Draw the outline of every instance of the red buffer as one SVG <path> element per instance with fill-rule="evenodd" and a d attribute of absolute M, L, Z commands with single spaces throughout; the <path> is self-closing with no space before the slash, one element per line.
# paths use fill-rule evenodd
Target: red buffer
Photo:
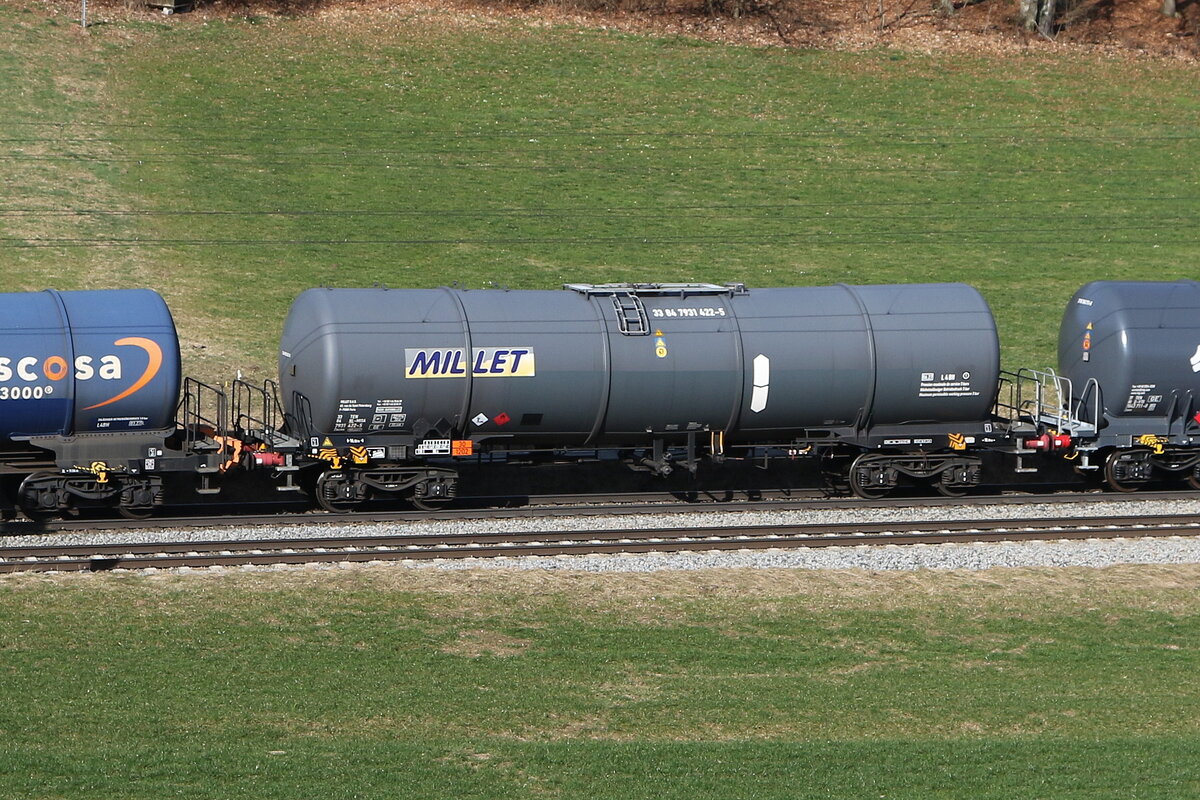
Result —
<path fill-rule="evenodd" d="M 1024 440 L 1024 446 L 1029 449 L 1047 452 L 1063 450 L 1069 449 L 1073 443 L 1070 435 L 1062 434 L 1044 434 L 1038 437 Z"/>

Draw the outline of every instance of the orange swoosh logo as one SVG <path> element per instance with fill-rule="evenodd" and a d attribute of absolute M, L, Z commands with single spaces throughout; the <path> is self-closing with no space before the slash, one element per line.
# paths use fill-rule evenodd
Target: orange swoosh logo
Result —
<path fill-rule="evenodd" d="M 118 346 L 128 345 L 137 346 L 143 349 L 149 355 L 149 362 L 144 372 L 131 386 L 112 398 L 88 407 L 82 410 L 91 410 L 115 403 L 132 395 L 144 387 L 157 375 L 163 361 L 161 347 L 155 342 L 149 339 L 140 337 L 127 337 L 115 341 L 114 344 Z"/>

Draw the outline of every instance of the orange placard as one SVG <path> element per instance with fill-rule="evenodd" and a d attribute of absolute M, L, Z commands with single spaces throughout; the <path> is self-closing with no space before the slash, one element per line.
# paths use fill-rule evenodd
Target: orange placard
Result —
<path fill-rule="evenodd" d="M 473 455 L 473 440 L 453 440 L 451 444 L 451 456 L 469 456 Z"/>

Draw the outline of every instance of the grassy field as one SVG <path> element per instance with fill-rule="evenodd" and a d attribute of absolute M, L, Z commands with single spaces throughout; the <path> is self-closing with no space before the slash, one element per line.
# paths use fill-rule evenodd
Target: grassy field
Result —
<path fill-rule="evenodd" d="M 1051 364 L 1060 309 L 1076 287 L 1093 278 L 1195 278 L 1200 97 L 1193 90 L 1200 68 L 1192 63 L 1033 54 L 1005 59 L 876 51 L 855 54 L 730 47 L 415 8 L 327 18 L 106 23 L 82 33 L 68 18 L 1 8 L 0 155 L 6 171 L 0 202 L 0 270 L 7 288 L 148 285 L 161 289 L 179 314 L 189 371 L 214 379 L 234 369 L 269 376 L 281 317 L 297 290 L 315 285 L 470 286 L 556 287 L 564 281 L 736 280 L 755 285 L 967 280 L 983 289 L 1001 321 L 1006 366 Z"/>
<path fill-rule="evenodd" d="M 314 797 L 617 798 L 979 797 L 984 798 L 1180 798 L 1197 796 L 1200 755 L 1200 600 L 1197 567 L 1128 567 L 1097 572 L 1001 570 L 989 573 L 725 572 L 642 575 L 460 573 L 386 568 L 281 573 L 139 577 L 8 577 L 0 585 L 0 737 L 0 798 Z"/>

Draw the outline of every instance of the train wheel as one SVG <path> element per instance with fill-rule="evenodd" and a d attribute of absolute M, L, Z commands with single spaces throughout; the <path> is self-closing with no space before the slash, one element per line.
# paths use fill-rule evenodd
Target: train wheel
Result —
<path fill-rule="evenodd" d="M 1125 493 L 1135 492 L 1148 481 L 1151 468 L 1148 451 L 1130 450 L 1114 450 L 1106 460 L 1104 468 L 1104 477 L 1108 486 L 1115 491 Z"/>
<path fill-rule="evenodd" d="M 864 486 L 852 481 L 851 488 L 853 494 L 863 499 L 881 499 L 887 496 L 891 492 L 891 487 L 883 487 L 879 488 Z"/>
<path fill-rule="evenodd" d="M 966 496 L 971 487 L 958 485 L 953 485 L 945 483 L 939 480 L 932 483 L 938 493 L 946 497 L 956 498 Z"/>
<path fill-rule="evenodd" d="M 940 472 L 933 476 L 930 482 L 939 494 L 948 497 L 963 497 L 979 485 L 981 479 L 982 463 L 976 460 L 965 458 L 961 460 L 954 460 L 947 464 Z"/>
<path fill-rule="evenodd" d="M 132 520 L 141 520 L 148 519 L 153 513 L 153 507 L 135 507 L 123 505 L 118 505 L 116 508 L 117 512 L 121 517 Z"/>
<path fill-rule="evenodd" d="M 857 457 L 851 466 L 849 473 L 849 483 L 852 493 L 863 499 L 879 499 L 884 497 L 894 489 L 896 484 L 892 471 L 887 465 L 886 457 L 882 458 L 876 455 L 867 453 Z"/>
<path fill-rule="evenodd" d="M 21 483 L 17 493 L 17 504 L 24 516 L 33 521 L 45 521 L 69 512 L 69 505 L 66 501 L 65 493 L 61 489 L 61 478 L 53 473 L 43 472 L 29 474 Z"/>
<path fill-rule="evenodd" d="M 116 498 L 115 508 L 118 514 L 127 519 L 135 520 L 148 519 L 154 512 L 156 501 L 161 502 L 161 483 L 152 477 L 146 480 L 130 479 L 125 482 Z"/>
<path fill-rule="evenodd" d="M 433 511 L 444 507 L 453 501 L 455 495 L 456 477 L 451 477 L 444 475 L 432 475 L 410 487 L 411 491 L 407 493 L 407 500 L 417 509 L 427 511 Z"/>
<path fill-rule="evenodd" d="M 416 509 L 424 511 L 434 511 L 442 509 L 449 504 L 450 500 L 445 498 L 432 498 L 426 497 L 420 498 L 413 496 L 408 500 Z"/>
<path fill-rule="evenodd" d="M 344 513 L 354 511 L 366 499 L 364 487 L 361 491 L 356 491 L 359 487 L 343 473 L 329 471 L 321 474 L 317 479 L 314 492 L 318 505 L 323 509 L 332 513 Z"/>

